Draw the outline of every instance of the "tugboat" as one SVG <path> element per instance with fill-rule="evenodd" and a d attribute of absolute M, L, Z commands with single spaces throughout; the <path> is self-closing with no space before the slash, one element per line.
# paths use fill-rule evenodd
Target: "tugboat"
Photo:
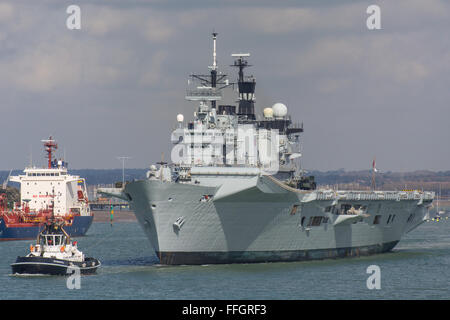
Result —
<path fill-rule="evenodd" d="M 52 218 L 48 220 L 42 232 L 38 234 L 36 245 L 30 245 L 30 253 L 22 257 L 18 256 L 15 263 L 11 264 L 13 274 L 35 274 L 58 275 L 66 275 L 75 269 L 79 268 L 81 274 L 93 274 L 101 264 L 99 260 L 91 257 L 87 257 L 77 248 L 77 241 L 71 241 L 69 236 L 63 227 L 65 222 L 61 219 L 56 219 L 52 214 Z"/>

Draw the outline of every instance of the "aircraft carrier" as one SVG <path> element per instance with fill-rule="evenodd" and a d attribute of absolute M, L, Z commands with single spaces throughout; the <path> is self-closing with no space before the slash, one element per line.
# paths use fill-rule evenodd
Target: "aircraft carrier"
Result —
<path fill-rule="evenodd" d="M 317 189 L 314 177 L 306 175 L 301 168 L 300 136 L 303 132 L 303 125 L 292 121 L 284 104 L 276 103 L 270 108 L 265 108 L 262 115 L 255 115 L 255 78 L 244 74 L 250 54 L 246 53 L 232 54 L 232 67 L 237 69 L 238 76 L 235 82 L 229 80 L 218 68 L 216 57 L 216 44 L 217 34 L 213 33 L 213 62 L 206 74 L 194 74 L 190 76 L 186 99 L 197 104 L 193 119 L 186 122 L 183 115 L 177 115 L 177 126 L 171 137 L 173 147 L 170 164 L 163 161 L 151 166 L 146 179 L 129 182 L 120 190 L 101 190 L 105 194 L 127 200 L 134 212 L 161 264 L 200 264 L 292 261 L 357 256 L 386 252 L 394 248 L 403 236 L 423 223 L 434 197 L 434 193 L 418 191 L 380 191 L 375 189 L 360 191 L 342 191 L 330 189 Z M 221 105 L 222 91 L 231 89 L 238 90 L 238 105 Z"/>

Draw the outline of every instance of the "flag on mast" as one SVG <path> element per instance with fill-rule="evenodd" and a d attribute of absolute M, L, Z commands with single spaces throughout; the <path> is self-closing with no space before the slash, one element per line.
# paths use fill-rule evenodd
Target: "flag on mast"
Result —
<path fill-rule="evenodd" d="M 375 174 L 377 171 L 376 166 L 376 162 L 375 157 L 374 157 L 372 165 L 372 188 L 374 191 L 376 187 L 375 178 Z"/>
<path fill-rule="evenodd" d="M 373 162 L 373 172 L 378 172 L 378 170 L 376 168 L 376 161 L 374 157 Z"/>

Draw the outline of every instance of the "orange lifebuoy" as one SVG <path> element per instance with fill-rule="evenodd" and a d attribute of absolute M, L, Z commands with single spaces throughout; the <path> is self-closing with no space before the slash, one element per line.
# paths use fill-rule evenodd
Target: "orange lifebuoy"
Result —
<path fill-rule="evenodd" d="M 65 250 L 65 246 L 63 246 L 60 248 L 60 252 L 63 253 Z"/>

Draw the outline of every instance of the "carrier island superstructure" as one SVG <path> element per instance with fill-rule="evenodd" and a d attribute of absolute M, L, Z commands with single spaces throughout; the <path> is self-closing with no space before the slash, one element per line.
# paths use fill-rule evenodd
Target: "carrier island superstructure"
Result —
<path fill-rule="evenodd" d="M 265 108 L 262 117 L 255 115 L 255 78 L 243 74 L 248 66 L 249 53 L 232 54 L 238 73 L 237 81 L 232 83 L 218 69 L 216 58 L 216 33 L 213 33 L 213 64 L 208 75 L 191 75 L 190 80 L 198 86 L 187 90 L 186 99 L 198 103 L 193 120 L 185 123 L 183 114 L 177 115 L 177 127 L 172 136 L 173 147 L 170 164 L 163 161 L 151 166 L 146 179 L 129 182 L 120 190 L 103 190 L 104 194 L 128 200 L 159 259 L 162 264 L 200 264 L 293 261 L 365 255 L 389 251 L 398 243 L 403 235 L 423 223 L 435 193 L 416 191 L 343 191 L 328 189 L 317 189 L 313 177 L 305 176 L 300 166 L 299 136 L 303 131 L 303 125 L 294 124 L 284 103 L 276 103 L 270 108 Z M 238 106 L 218 104 L 228 86 L 238 90 Z"/>

